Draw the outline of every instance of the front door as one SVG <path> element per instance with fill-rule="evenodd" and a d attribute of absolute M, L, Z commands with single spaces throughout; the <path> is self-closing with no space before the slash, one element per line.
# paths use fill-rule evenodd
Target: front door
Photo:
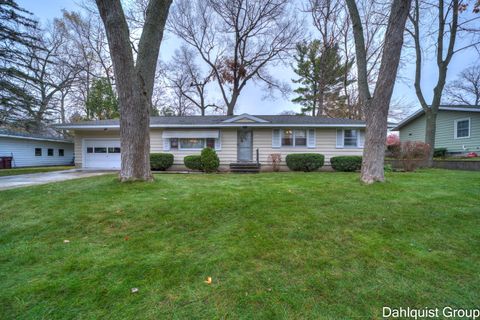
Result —
<path fill-rule="evenodd" d="M 239 129 L 237 132 L 237 160 L 240 162 L 247 162 L 252 161 L 252 145 L 253 141 L 252 136 L 252 130 L 250 129 Z"/>

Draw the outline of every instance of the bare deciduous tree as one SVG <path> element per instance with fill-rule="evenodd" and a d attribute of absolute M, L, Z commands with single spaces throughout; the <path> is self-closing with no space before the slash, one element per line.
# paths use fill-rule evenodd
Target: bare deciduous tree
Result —
<path fill-rule="evenodd" d="M 347 5 L 351 20 L 355 43 L 360 101 L 365 105 L 366 123 L 366 134 L 361 173 L 361 180 L 368 184 L 378 181 L 384 181 L 384 167 L 385 145 L 387 130 L 387 121 L 390 102 L 393 91 L 403 43 L 403 34 L 410 6 L 412 0 L 394 0 L 391 6 L 387 27 L 385 34 L 381 61 L 376 85 L 372 95 L 370 91 L 368 79 L 367 52 L 362 22 L 356 2 L 352 0 L 346 0 Z"/>
<path fill-rule="evenodd" d="M 52 121 L 57 113 L 61 113 L 56 102 L 57 96 L 69 89 L 79 73 L 74 61 L 64 53 L 69 49 L 65 46 L 65 33 L 55 25 L 51 25 L 50 27 L 39 32 L 33 45 L 28 48 L 28 54 L 17 56 L 18 61 L 23 67 L 24 72 L 29 76 L 23 80 L 23 88 L 32 94 L 34 98 L 27 100 L 23 104 L 16 106 L 22 118 L 18 120 L 23 123 L 26 130 L 33 132 L 41 132 L 46 129 L 45 124 Z"/>
<path fill-rule="evenodd" d="M 479 32 L 479 28 L 475 25 L 480 17 L 465 16 L 462 20 L 460 15 L 467 10 L 466 4 L 458 0 L 452 0 L 448 1 L 440 0 L 434 3 L 424 2 L 419 0 L 415 0 L 412 12 L 409 16 L 410 26 L 407 30 L 414 42 L 416 60 L 415 67 L 415 79 L 414 86 L 417 97 L 425 113 L 426 121 L 425 142 L 431 146 L 428 159 L 428 164 L 432 166 L 435 142 L 437 114 L 441 103 L 446 80 L 448 67 L 455 53 L 480 44 L 479 39 L 471 38 L 467 45 L 462 45 L 458 38 L 460 32 L 465 33 Z M 425 44 L 428 44 L 430 36 L 433 37 L 434 45 L 429 47 L 433 49 L 436 60 L 437 71 L 438 73 L 431 102 L 429 104 L 425 97 L 421 82 L 422 78 L 423 62 L 423 56 L 427 50 Z M 431 24 L 437 25 L 433 32 L 431 30 Z"/>
<path fill-rule="evenodd" d="M 109 53 L 107 40 L 104 27 L 98 13 L 88 11 L 89 15 L 84 15 L 78 12 L 73 12 L 63 11 L 62 18 L 55 19 L 54 23 L 66 33 L 69 49 L 69 53 L 77 62 L 77 68 L 80 68 L 80 73 L 73 89 L 71 99 L 73 103 L 79 106 L 85 106 L 93 80 L 105 77 L 109 80 L 110 85 L 114 86 L 113 68 Z"/>
<path fill-rule="evenodd" d="M 152 180 L 149 156 L 150 151 L 149 120 L 157 61 L 166 21 L 172 0 L 150 0 L 146 12 L 145 21 L 138 47 L 137 59 L 135 63 L 130 41 L 129 30 L 120 0 L 96 0 L 100 15 L 104 23 L 114 70 L 120 109 L 120 135 L 122 152 L 120 177 L 120 181 L 145 180 Z"/>
<path fill-rule="evenodd" d="M 212 69 L 223 99 L 227 109 L 227 114 L 232 115 L 241 92 L 247 83 L 251 80 L 266 84 L 267 89 L 283 89 L 282 85 L 269 74 L 267 67 L 278 63 L 293 49 L 301 34 L 301 26 L 296 17 L 290 0 L 260 0 L 252 2 L 241 0 L 180 0 L 176 2 L 169 22 L 169 26 L 173 33 L 197 50 L 202 60 Z"/>
<path fill-rule="evenodd" d="M 178 92 L 177 101 L 179 103 L 185 99 L 188 103 L 193 105 L 195 109 L 199 110 L 201 115 L 204 116 L 209 108 L 215 111 L 221 110 L 221 107 L 217 106 L 216 104 L 207 102 L 208 98 L 207 93 L 207 86 L 214 78 L 214 74 L 211 68 L 205 73 L 196 62 L 196 52 L 192 49 L 182 45 L 181 48 L 177 50 L 171 62 L 166 66 L 165 75 L 167 82 L 166 86 Z"/>
<path fill-rule="evenodd" d="M 446 100 L 453 104 L 476 105 L 476 106 L 480 105 L 480 67 L 477 65 L 465 69 L 460 73 L 456 80 L 453 81 L 446 86 Z"/>

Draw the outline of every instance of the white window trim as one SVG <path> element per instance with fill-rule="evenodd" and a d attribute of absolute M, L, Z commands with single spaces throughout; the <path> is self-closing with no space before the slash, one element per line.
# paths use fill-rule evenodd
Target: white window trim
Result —
<path fill-rule="evenodd" d="M 465 139 L 470 138 L 471 134 L 471 118 L 470 117 L 466 118 L 458 119 L 454 120 L 454 139 Z M 458 122 L 463 121 L 465 121 L 468 120 L 468 136 L 462 137 L 458 137 L 457 134 L 457 126 Z"/>
<path fill-rule="evenodd" d="M 346 129 L 341 129 L 341 131 L 342 139 L 341 137 L 342 145 L 340 146 L 336 146 L 337 149 L 362 149 L 365 147 L 361 145 L 360 141 L 361 137 L 360 136 L 361 134 L 360 129 L 356 128 L 344 128 Z M 344 141 L 345 143 L 345 130 L 353 130 L 357 131 L 357 137 L 356 146 L 345 146 Z"/>
<path fill-rule="evenodd" d="M 280 129 L 280 148 L 308 148 L 308 136 L 309 128 L 283 128 L 285 129 Z M 303 130 L 305 131 L 305 135 L 306 143 L 307 144 L 298 146 L 296 144 L 295 133 L 296 130 Z M 289 129 L 292 130 L 293 134 L 292 138 L 293 140 L 293 144 L 291 145 L 283 145 L 282 143 L 283 141 L 284 131 Z"/>

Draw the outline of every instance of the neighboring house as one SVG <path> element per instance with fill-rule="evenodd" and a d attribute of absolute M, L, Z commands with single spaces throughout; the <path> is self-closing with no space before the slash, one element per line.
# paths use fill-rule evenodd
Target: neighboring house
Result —
<path fill-rule="evenodd" d="M 480 106 L 452 105 L 441 105 L 438 110 L 435 140 L 435 148 L 446 148 L 448 153 L 453 154 L 465 153 L 473 151 L 480 152 Z M 400 141 L 425 141 L 426 119 L 423 109 L 414 113 L 399 123 L 393 130 L 400 132 Z"/>
<path fill-rule="evenodd" d="M 285 157 L 292 153 L 319 153 L 325 155 L 325 164 L 329 165 L 330 157 L 341 155 L 362 155 L 363 147 L 365 122 L 357 120 L 287 115 L 257 115 L 242 114 L 237 116 L 188 116 L 152 117 L 150 121 L 150 141 L 152 153 L 168 152 L 174 154 L 174 165 L 171 169 L 184 169 L 184 157 L 188 155 L 199 154 L 204 147 L 212 147 L 216 150 L 220 160 L 221 170 L 228 170 L 231 163 L 257 162 L 257 149 L 258 151 L 258 161 L 264 169 L 268 169 L 270 154 L 281 154 L 282 161 L 281 166 L 285 169 Z M 75 163 L 78 168 L 103 168 L 116 169 L 120 168 L 119 120 L 100 120 L 57 125 L 57 128 L 73 130 L 75 135 Z"/>
<path fill-rule="evenodd" d="M 72 141 L 67 140 L 56 137 L 29 134 L 16 132 L 4 129 L 0 129 L 0 157 L 12 157 L 12 167 L 52 166 L 59 165 L 66 165 L 73 164 L 74 160 L 74 146 Z"/>

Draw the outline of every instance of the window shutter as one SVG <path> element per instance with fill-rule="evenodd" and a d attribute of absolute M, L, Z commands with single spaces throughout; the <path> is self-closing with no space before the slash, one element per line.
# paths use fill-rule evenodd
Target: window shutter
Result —
<path fill-rule="evenodd" d="M 344 147 L 343 138 L 343 129 L 337 129 L 336 140 L 336 147 L 338 148 L 342 148 Z"/>
<path fill-rule="evenodd" d="M 359 136 L 358 147 L 364 148 L 362 147 L 364 147 L 365 135 L 365 131 L 363 130 L 359 130 Z"/>
<path fill-rule="evenodd" d="M 310 148 L 315 148 L 316 146 L 316 134 L 315 129 L 308 129 L 307 140 L 307 147 Z"/>
<path fill-rule="evenodd" d="M 281 144 L 281 139 L 280 130 L 278 129 L 273 129 L 272 134 L 272 148 L 280 148 Z"/>
<path fill-rule="evenodd" d="M 219 135 L 219 137 L 215 139 L 215 150 L 219 151 L 220 149 L 221 151 L 221 142 L 222 134 L 220 130 Z"/>
<path fill-rule="evenodd" d="M 170 150 L 170 139 L 168 138 L 164 138 L 163 141 L 163 150 L 167 151 Z"/>

